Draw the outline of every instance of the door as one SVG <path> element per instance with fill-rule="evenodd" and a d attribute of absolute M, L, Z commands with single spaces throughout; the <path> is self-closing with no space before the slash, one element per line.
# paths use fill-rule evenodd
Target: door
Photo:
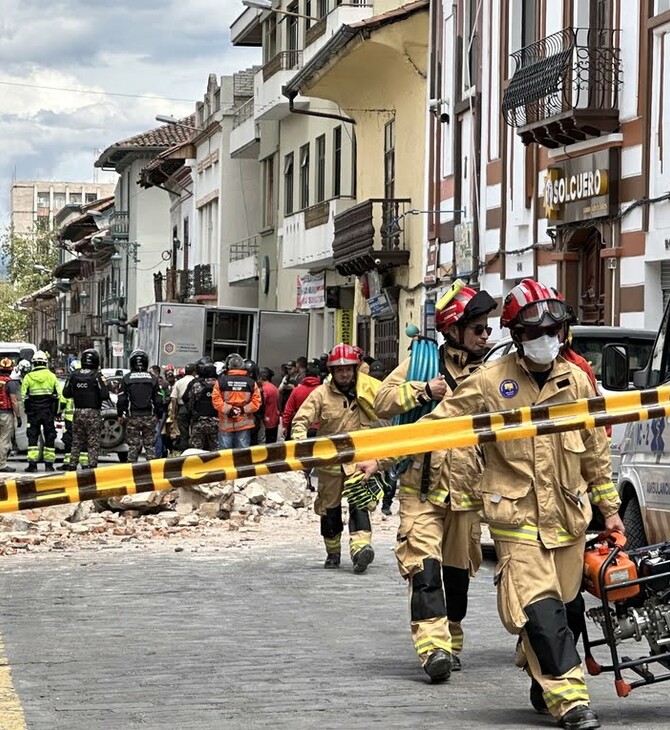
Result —
<path fill-rule="evenodd" d="M 397 316 L 389 319 L 375 320 L 375 336 L 374 355 L 383 365 L 384 372 L 390 373 L 398 364 L 399 324 L 399 320 Z"/>
<path fill-rule="evenodd" d="M 604 325 L 604 310 L 605 306 L 604 271 L 603 260 L 600 256 L 601 244 L 601 236 L 594 228 L 587 238 L 581 253 L 581 284 L 580 323 L 586 325 Z"/>

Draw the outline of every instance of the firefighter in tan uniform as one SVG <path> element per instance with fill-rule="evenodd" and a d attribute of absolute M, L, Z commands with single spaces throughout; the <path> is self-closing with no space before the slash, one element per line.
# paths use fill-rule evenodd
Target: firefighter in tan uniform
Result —
<path fill-rule="evenodd" d="M 591 710 L 581 661 L 576 649 L 575 637 L 583 620 L 583 601 L 580 594 L 586 530 L 592 515 L 589 496 L 602 513 L 607 531 L 625 531 L 618 513 L 620 500 L 611 480 L 610 454 L 604 428 L 544 434 L 533 439 L 485 443 L 482 447 L 486 466 L 481 483 L 484 517 L 490 527 L 498 557 L 496 576 L 499 615 L 507 631 L 520 635 L 524 666 L 541 690 L 546 707 L 563 728 L 570 730 L 589 730 L 600 726 L 596 713 Z M 444 418 L 507 410 L 523 406 L 550 405 L 592 397 L 592 386 L 583 370 L 559 357 L 559 336 L 568 315 L 565 303 L 545 286 L 528 278 L 512 289 L 504 301 L 501 324 L 510 329 L 518 351 L 486 364 L 462 384 L 452 398 L 444 399 L 429 417 Z"/>
<path fill-rule="evenodd" d="M 480 497 L 481 460 L 474 448 L 442 451 L 410 458 L 408 467 L 400 478 L 399 501 L 400 522 L 396 552 L 400 573 L 408 580 L 410 595 L 410 618 L 413 643 L 426 672 L 434 682 L 442 681 L 461 668 L 459 655 L 463 646 L 462 620 L 466 616 L 469 581 L 479 568 L 481 561 Z M 497 306 L 495 300 L 486 292 L 465 287 L 436 315 L 436 326 L 446 339 L 440 350 L 440 375 L 428 382 L 408 381 L 409 359 L 400 364 L 385 380 L 375 399 L 374 408 L 379 417 L 389 417 L 410 411 L 431 399 L 438 402 L 449 397 L 456 386 L 479 368 L 491 330 L 487 325 L 488 314 Z"/>
<path fill-rule="evenodd" d="M 318 424 L 317 435 L 321 437 L 361 430 L 370 427 L 377 419 L 371 407 L 361 396 L 357 381 L 364 379 L 375 382 L 370 376 L 358 375 L 357 371 L 360 360 L 354 348 L 345 344 L 339 344 L 333 348 L 326 362 L 332 378 L 311 392 L 294 417 L 292 424 L 292 438 L 296 440 L 305 439 L 312 424 Z M 342 496 L 345 478 L 355 469 L 347 465 L 346 473 L 340 465 L 318 468 L 318 489 L 314 507 L 315 511 L 321 518 L 321 534 L 324 540 L 327 555 L 324 568 L 336 568 L 340 567 L 341 539 L 343 529 L 342 508 Z M 349 507 L 350 552 L 355 573 L 363 573 L 375 557 L 371 542 L 371 524 L 368 510 Z M 367 462 L 356 467 L 365 472 Z M 374 509 L 376 503 L 369 504 L 369 509 Z"/>

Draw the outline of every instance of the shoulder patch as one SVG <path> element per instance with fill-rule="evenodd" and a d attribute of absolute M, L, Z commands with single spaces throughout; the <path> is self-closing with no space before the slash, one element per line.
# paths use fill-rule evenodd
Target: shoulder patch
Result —
<path fill-rule="evenodd" d="M 519 390 L 519 385 L 516 380 L 510 379 L 505 379 L 500 383 L 499 390 L 500 394 L 505 398 L 512 398 L 518 394 Z"/>

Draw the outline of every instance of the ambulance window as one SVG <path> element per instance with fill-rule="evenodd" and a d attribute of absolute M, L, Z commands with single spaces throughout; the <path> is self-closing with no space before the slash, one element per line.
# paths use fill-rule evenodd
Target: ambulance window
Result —
<path fill-rule="evenodd" d="M 670 305 L 666 307 L 665 313 L 657 339 L 654 348 L 651 360 L 648 387 L 654 387 L 665 382 L 670 381 L 670 338 L 667 337 L 670 317 Z"/>

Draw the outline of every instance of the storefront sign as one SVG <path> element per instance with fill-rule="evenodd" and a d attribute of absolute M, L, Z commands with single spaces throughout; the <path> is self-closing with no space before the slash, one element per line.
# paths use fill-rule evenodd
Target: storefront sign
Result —
<path fill-rule="evenodd" d="M 609 216 L 613 213 L 613 207 L 616 203 L 616 186 L 614 182 L 618 177 L 618 150 L 612 149 L 589 154 L 566 161 L 563 165 L 548 167 L 544 185 L 544 213 L 549 220 L 564 223 Z"/>
<path fill-rule="evenodd" d="M 123 343 L 118 341 L 112 341 L 112 357 L 123 357 L 124 351 Z"/>
<path fill-rule="evenodd" d="M 455 224 L 454 231 L 454 247 L 457 275 L 464 274 L 468 274 L 474 270 L 474 261 L 472 244 L 471 227 L 470 223 Z"/>
<path fill-rule="evenodd" d="M 381 319 L 395 316 L 396 310 L 394 302 L 385 289 L 379 295 L 368 299 L 368 303 L 372 317 L 376 319 Z"/>
<path fill-rule="evenodd" d="M 316 309 L 325 307 L 326 301 L 325 272 L 313 275 L 309 274 L 297 278 L 297 309 Z"/>

